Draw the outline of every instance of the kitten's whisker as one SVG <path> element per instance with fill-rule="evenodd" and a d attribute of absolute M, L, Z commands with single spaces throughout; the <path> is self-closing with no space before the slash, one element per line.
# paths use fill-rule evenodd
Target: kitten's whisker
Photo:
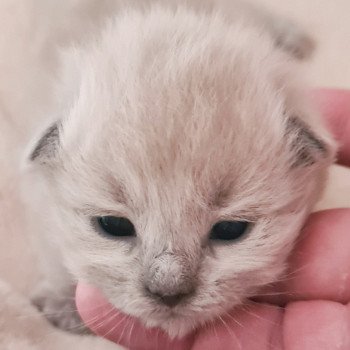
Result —
<path fill-rule="evenodd" d="M 99 323 L 95 325 L 97 327 L 95 327 L 96 329 L 100 328 L 107 323 L 108 323 L 112 321 L 116 318 L 117 318 L 117 314 L 115 314 L 113 309 L 110 309 L 102 319 L 101 318 Z M 120 321 L 116 324 L 118 325 L 121 321 Z M 123 320 L 123 319 L 124 318 L 120 319 Z"/>
<path fill-rule="evenodd" d="M 286 277 L 288 277 L 294 275 L 307 268 L 311 265 L 311 263 L 307 263 L 303 265 L 296 269 L 292 270 L 285 274 L 283 275 Z"/>
<path fill-rule="evenodd" d="M 277 326 L 279 325 L 274 322 L 255 313 L 250 310 L 244 309 L 243 309 L 246 313 L 260 320 L 271 324 L 275 326 Z M 283 309 L 282 307 L 281 309 Z"/>
<path fill-rule="evenodd" d="M 119 325 L 124 320 L 124 316 L 123 318 L 113 325 L 111 325 L 110 329 L 105 332 L 102 336 L 103 338 L 107 338 L 107 336 L 117 329 L 117 328 Z M 99 329 L 100 328 L 108 323 L 111 323 L 115 318 L 116 320 L 117 316 L 118 315 L 114 314 L 107 320 L 104 319 L 99 325 Z"/>
<path fill-rule="evenodd" d="M 212 327 L 214 330 L 215 335 L 217 340 L 218 340 L 218 344 L 220 340 L 219 339 L 218 333 L 216 328 L 215 325 L 214 320 L 211 320 Z"/>
<path fill-rule="evenodd" d="M 130 317 L 126 315 L 126 316 L 123 320 L 124 323 L 125 321 L 124 326 L 122 332 L 120 333 L 118 343 L 120 343 L 123 338 L 125 331 L 128 326 L 129 323 L 128 322 L 130 318 Z M 133 322 L 132 319 L 131 321 Z"/>
<path fill-rule="evenodd" d="M 158 350 L 159 348 L 159 342 L 160 330 L 161 329 L 157 328 L 155 337 L 156 339 L 156 349 Z M 145 332 L 145 330 L 142 331 Z"/>
<path fill-rule="evenodd" d="M 129 330 L 128 339 L 128 343 L 130 347 L 131 344 L 132 332 L 133 332 L 135 325 L 135 323 L 132 319 L 132 323 L 131 326 Z"/>
<path fill-rule="evenodd" d="M 226 311 L 224 315 L 232 320 L 241 327 L 243 328 L 243 325 L 237 320 L 228 312 Z"/>
<path fill-rule="evenodd" d="M 247 299 L 246 305 L 252 304 L 260 306 L 263 304 L 261 302 L 257 302 L 253 300 L 249 299 L 248 301 Z M 286 309 L 282 306 L 274 304 L 265 303 L 264 305 L 269 305 L 271 307 L 282 310 L 284 310 Z M 241 309 L 245 310 L 244 308 Z"/>
<path fill-rule="evenodd" d="M 216 323 L 215 320 L 211 319 L 205 323 L 203 327 L 206 331 L 206 333 L 213 332 L 219 344 L 219 339 L 216 327 L 215 328 Z"/>
<path fill-rule="evenodd" d="M 105 319 L 103 319 L 101 320 L 99 315 L 95 315 L 95 316 L 85 321 L 84 319 L 84 324 L 89 328 L 100 328 L 102 324 L 106 322 Z M 108 315 L 109 317 L 109 313 L 108 313 L 104 316 L 106 317 Z M 97 321 L 100 320 L 99 323 L 96 324 L 96 320 Z"/>
<path fill-rule="evenodd" d="M 252 295 L 251 298 L 253 298 L 265 296 L 293 296 L 293 293 L 289 292 L 285 292 L 281 291 L 282 292 L 273 292 L 269 293 L 269 292 L 264 293 L 260 293 Z"/>
<path fill-rule="evenodd" d="M 242 345 L 237 336 L 234 332 L 227 324 L 221 316 L 219 316 L 219 318 L 222 323 L 232 338 L 236 343 L 238 346 L 240 350 L 242 350 Z"/>

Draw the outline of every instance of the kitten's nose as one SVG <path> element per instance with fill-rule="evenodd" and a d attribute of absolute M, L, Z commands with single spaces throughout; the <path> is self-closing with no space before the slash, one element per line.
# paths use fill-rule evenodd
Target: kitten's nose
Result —
<path fill-rule="evenodd" d="M 189 293 L 168 294 L 163 294 L 155 292 L 152 292 L 147 286 L 146 289 L 149 295 L 158 300 L 169 307 L 173 307 L 180 303 L 185 297 L 189 295 Z"/>
<path fill-rule="evenodd" d="M 164 252 L 154 258 L 145 273 L 143 282 L 146 294 L 159 302 L 170 307 L 174 307 L 181 302 L 187 297 L 194 292 L 196 283 L 195 274 L 196 271 L 193 267 L 194 264 L 188 258 L 185 254 L 176 254 L 169 252 Z"/>

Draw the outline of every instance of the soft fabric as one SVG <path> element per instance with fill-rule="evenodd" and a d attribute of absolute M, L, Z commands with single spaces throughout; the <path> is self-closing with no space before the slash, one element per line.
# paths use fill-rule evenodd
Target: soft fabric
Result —
<path fill-rule="evenodd" d="M 0 281 L 0 348 L 3 350 L 53 350 L 72 349 L 79 350 L 87 349 L 96 350 L 115 350 L 122 349 L 122 347 L 115 345 L 104 340 L 93 336 L 80 336 L 60 331 L 52 327 L 42 316 L 29 302 L 27 298 L 17 293 L 4 281 Z"/>

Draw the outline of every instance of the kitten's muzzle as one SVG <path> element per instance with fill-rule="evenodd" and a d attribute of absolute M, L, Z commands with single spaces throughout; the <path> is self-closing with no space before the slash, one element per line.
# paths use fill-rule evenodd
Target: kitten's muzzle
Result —
<path fill-rule="evenodd" d="M 154 259 L 151 265 L 145 275 L 144 284 L 145 290 L 147 295 L 170 307 L 174 307 L 182 301 L 192 295 L 195 289 L 196 285 L 195 270 L 192 265 L 185 257 L 170 253 L 163 253 Z"/>

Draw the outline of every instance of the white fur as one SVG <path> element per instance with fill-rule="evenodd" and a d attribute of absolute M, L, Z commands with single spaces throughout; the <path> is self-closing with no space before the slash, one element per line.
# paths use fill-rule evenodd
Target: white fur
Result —
<path fill-rule="evenodd" d="M 64 264 L 75 278 L 97 285 L 117 308 L 142 320 L 145 325 L 161 327 L 172 336 L 179 336 L 243 302 L 258 291 L 260 287 L 272 282 L 284 271 L 286 259 L 305 220 L 322 189 L 326 170 L 333 158 L 332 142 L 306 101 L 298 80 L 296 63 L 287 54 L 276 48 L 274 38 L 262 23 L 241 16 L 230 23 L 219 11 L 201 12 L 182 5 L 174 10 L 160 5 L 142 11 L 126 10 L 110 20 L 103 31 L 85 44 L 70 50 L 64 57 L 59 115 L 62 120 L 60 148 L 51 164 L 33 164 L 28 171 L 28 179 L 31 188 L 30 201 L 36 206 L 34 217 L 49 243 L 61 254 Z M 171 310 L 147 295 L 143 285 L 155 263 L 159 272 L 157 283 L 175 288 L 184 278 L 195 281 L 196 290 L 193 296 Z M 294 131 L 288 132 L 288 118 L 297 115 L 328 148 L 326 155 L 313 151 L 314 164 L 292 166 L 297 157 L 293 144 L 296 136 Z M 109 240 L 98 233 L 89 219 L 104 215 L 126 216 L 135 224 L 137 238 Z M 248 220 L 255 224 L 244 239 L 226 244 L 209 240 L 208 235 L 213 224 L 221 220 Z M 52 289 L 61 290 L 51 272 Z"/>

